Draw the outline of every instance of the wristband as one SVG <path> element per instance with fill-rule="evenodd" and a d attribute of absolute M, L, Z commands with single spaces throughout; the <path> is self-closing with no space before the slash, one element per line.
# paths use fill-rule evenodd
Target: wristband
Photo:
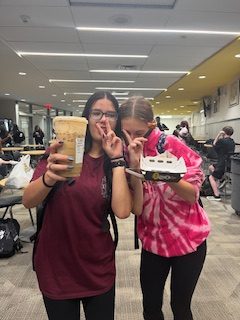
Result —
<path fill-rule="evenodd" d="M 123 154 L 122 156 L 116 157 L 111 158 L 110 161 L 113 162 L 111 161 L 116 161 L 122 159 L 120 160 L 124 159 Z"/>
<path fill-rule="evenodd" d="M 119 158 L 121 159 L 111 162 L 111 168 L 121 167 L 125 167 L 126 165 L 126 163 L 124 159 L 123 158 Z"/>
<path fill-rule="evenodd" d="M 42 175 L 42 181 L 45 187 L 49 188 L 53 188 L 55 186 L 53 185 L 48 185 L 45 180 L 45 176 L 46 172 Z"/>

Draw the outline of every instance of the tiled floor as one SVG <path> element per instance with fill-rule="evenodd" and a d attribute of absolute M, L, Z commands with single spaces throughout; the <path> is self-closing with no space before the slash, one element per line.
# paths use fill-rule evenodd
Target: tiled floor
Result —
<path fill-rule="evenodd" d="M 203 199 L 204 205 L 212 224 L 212 231 L 208 241 L 208 253 L 205 265 L 193 299 L 192 307 L 195 320 L 240 320 L 240 217 L 235 215 L 234 211 L 231 207 L 228 196 L 224 202 L 213 202 Z M 32 244 L 24 242 L 24 248 L 28 253 L 18 254 L 8 260 L 0 260 L 0 320 L 47 320 L 46 315 L 34 273 L 31 266 L 31 256 Z M 133 225 L 133 217 L 123 221 L 119 221 L 119 233 L 120 237 L 117 252 L 117 280 L 116 303 L 116 320 L 142 320 L 141 295 L 139 283 L 139 266 L 140 250 L 134 250 Z M 31 224 L 28 213 L 21 205 L 14 209 L 14 215 L 21 222 L 22 236 L 26 238 L 31 232 Z M 166 320 L 173 320 L 169 304 L 169 283 L 165 289 L 164 311 Z"/>

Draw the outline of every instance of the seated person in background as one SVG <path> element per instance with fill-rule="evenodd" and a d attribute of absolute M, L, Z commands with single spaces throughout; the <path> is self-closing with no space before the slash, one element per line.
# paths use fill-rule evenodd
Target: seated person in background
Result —
<path fill-rule="evenodd" d="M 188 122 L 184 120 L 185 121 L 181 121 L 180 125 L 179 136 L 180 140 L 182 140 L 187 145 L 191 148 L 196 148 L 196 143 L 190 132 L 189 127 L 189 126 Z"/>
<path fill-rule="evenodd" d="M 9 154 L 4 154 L 4 152 L 2 150 L 2 145 L 0 141 L 0 179 L 4 179 L 2 178 L 6 177 L 7 173 L 8 173 L 8 169 L 7 165 L 9 164 L 13 164 L 12 161 L 12 156 L 8 153 Z"/>
<path fill-rule="evenodd" d="M 6 130 L 4 126 L 0 126 L 0 140 L 2 147 L 7 147 L 12 145 L 12 139 L 10 133 Z"/>
<path fill-rule="evenodd" d="M 158 115 L 155 119 L 157 127 L 161 130 L 159 131 L 169 130 L 169 129 L 165 124 L 161 123 L 160 118 Z"/>
<path fill-rule="evenodd" d="M 209 170 L 210 172 L 209 181 L 211 185 L 213 190 L 214 196 L 208 196 L 207 199 L 220 201 L 221 199 L 219 192 L 218 185 L 219 187 L 219 181 L 222 177 L 224 175 L 226 164 L 226 162 L 229 158 L 230 154 L 234 152 L 235 148 L 235 143 L 233 139 L 231 137 L 234 131 L 232 127 L 230 126 L 226 126 L 218 133 L 213 143 L 213 145 L 217 154 L 217 163 L 209 166 Z"/>

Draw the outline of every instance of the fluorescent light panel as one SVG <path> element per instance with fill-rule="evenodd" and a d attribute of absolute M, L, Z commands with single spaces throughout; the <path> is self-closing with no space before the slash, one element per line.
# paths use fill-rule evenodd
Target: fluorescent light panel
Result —
<path fill-rule="evenodd" d="M 112 95 L 116 95 L 119 96 L 117 95 L 122 96 L 126 96 L 130 93 L 128 92 L 114 92 L 113 90 Z"/>
<path fill-rule="evenodd" d="M 64 95 L 91 95 L 94 93 L 92 92 L 64 92 Z"/>
<path fill-rule="evenodd" d="M 240 31 L 223 31 L 207 30 L 203 30 L 183 29 L 153 29 L 133 28 L 107 28 L 87 27 L 77 27 L 76 29 L 80 31 L 86 31 L 107 32 L 111 32 L 132 33 L 166 33 L 197 34 L 220 35 L 240 35 Z"/>
<path fill-rule="evenodd" d="M 81 80 L 65 79 L 49 79 L 49 82 L 60 82 L 77 83 L 108 83 L 135 83 L 135 81 L 131 80 Z"/>
<path fill-rule="evenodd" d="M 87 57 L 112 58 L 148 58 L 148 56 L 146 55 L 135 55 L 117 54 L 99 54 L 81 53 L 58 53 L 40 52 L 30 52 L 18 51 L 16 52 L 20 57 L 23 56 L 50 56 L 69 57 Z"/>
<path fill-rule="evenodd" d="M 189 72 L 187 71 L 168 71 L 156 70 L 158 71 L 150 70 L 119 70 L 113 69 L 115 70 L 108 69 L 110 70 L 104 69 L 91 69 L 93 70 L 89 70 L 89 72 L 96 73 L 135 73 L 152 74 L 185 74 Z"/>
<path fill-rule="evenodd" d="M 138 90 L 142 91 L 146 90 L 147 91 L 163 91 L 167 89 L 165 88 L 117 88 L 113 87 L 115 88 L 111 87 L 97 87 L 94 89 L 101 90 L 127 90 L 132 91 L 130 90 L 136 91 L 134 90 L 138 91 Z"/>

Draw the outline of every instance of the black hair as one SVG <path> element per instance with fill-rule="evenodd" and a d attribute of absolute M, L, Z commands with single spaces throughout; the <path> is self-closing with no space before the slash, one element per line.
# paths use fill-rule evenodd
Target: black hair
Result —
<path fill-rule="evenodd" d="M 226 126 L 222 129 L 225 133 L 226 134 L 229 136 L 232 136 L 234 132 L 233 128 L 230 126 Z"/>
<path fill-rule="evenodd" d="M 19 129 L 17 124 L 13 124 L 12 132 L 15 133 L 18 131 L 19 131 Z"/>
<path fill-rule="evenodd" d="M 114 108 L 118 115 L 119 113 L 119 106 L 118 102 L 114 96 L 109 92 L 105 91 L 99 91 L 90 96 L 86 103 L 85 107 L 83 111 L 82 116 L 89 120 L 90 113 L 92 109 L 93 104 L 95 104 L 98 100 L 102 99 L 106 99 L 112 102 Z M 88 125 L 87 128 L 85 142 L 85 152 L 89 152 L 91 148 L 92 144 L 92 137 L 89 130 Z M 118 117 L 115 130 L 116 135 L 120 137 L 121 135 L 121 123 L 119 117 Z"/>

